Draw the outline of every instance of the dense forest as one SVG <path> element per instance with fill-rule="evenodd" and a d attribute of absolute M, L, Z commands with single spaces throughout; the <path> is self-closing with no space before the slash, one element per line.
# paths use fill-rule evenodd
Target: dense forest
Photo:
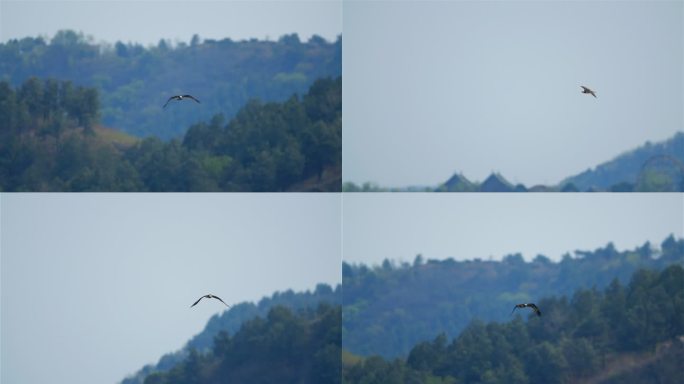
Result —
<path fill-rule="evenodd" d="M 314 82 L 304 96 L 292 95 L 284 102 L 249 101 L 230 121 L 220 114 L 207 121 L 192 125 L 183 138 L 165 142 L 158 138 L 137 139 L 98 125 L 100 98 L 97 89 L 73 85 L 71 81 L 30 78 L 15 90 L 9 83 L 0 81 L 0 190 L 5 191 L 339 191 L 341 187 L 341 77 L 320 79 Z"/>
<path fill-rule="evenodd" d="M 430 186 L 418 186 L 398 188 L 388 188 L 369 182 L 358 185 L 352 182 L 345 182 L 342 190 L 346 192 L 581 192 L 598 192 L 602 191 L 619 192 L 684 192 L 684 132 L 678 132 L 671 138 L 663 142 L 653 144 L 649 142 L 638 148 L 627 152 L 611 160 L 579 174 L 565 179 L 557 185 L 542 185 L 528 186 L 510 183 L 503 175 L 494 172 L 481 182 L 471 181 L 458 171 L 445 182 L 436 187 Z"/>
<path fill-rule="evenodd" d="M 311 330 L 311 326 L 317 326 L 311 321 L 322 316 L 333 316 L 336 311 L 338 320 L 335 331 L 332 324 L 322 325 L 328 328 L 326 332 L 333 332 L 337 332 L 339 339 L 341 318 L 339 307 L 341 303 L 341 289 L 339 285 L 333 288 L 325 284 L 319 284 L 314 291 L 296 292 L 291 291 L 277 292 L 270 297 L 265 297 L 257 303 L 244 302 L 233 306 L 227 311 L 210 319 L 202 332 L 192 337 L 182 349 L 165 355 L 154 365 L 147 365 L 130 377 L 123 380 L 120 384 L 142 384 L 150 374 L 168 372 L 175 367 L 180 367 L 188 361 L 192 355 L 210 355 L 215 346 L 216 338 L 224 338 L 232 334 L 234 340 L 245 324 L 255 321 L 260 325 L 262 330 L 273 328 L 272 332 L 280 332 L 274 328 L 282 327 L 277 323 L 281 315 L 287 314 L 288 323 L 283 325 L 291 326 L 290 320 L 295 319 L 300 325 L 306 323 L 305 329 Z M 270 319 L 270 314 L 275 308 L 275 322 L 267 326 L 263 322 L 263 318 Z M 258 342 L 275 343 L 275 339 L 265 340 L 259 338 Z M 255 329 L 248 326 L 245 330 L 246 334 L 255 331 Z M 308 340 L 309 346 L 322 341 Z M 254 357 L 255 361 L 265 363 L 260 357 Z M 283 352 L 284 345 L 275 348 Z M 241 338 L 239 342 L 244 342 L 250 338 Z M 337 360 L 339 365 L 339 348 L 337 354 Z M 320 303 L 329 303 L 322 307 Z M 337 340 L 338 349 L 341 341 Z M 232 349 L 238 345 L 231 345 Z"/>
<path fill-rule="evenodd" d="M 498 261 L 479 260 L 457 261 L 450 259 L 440 261 L 426 260 L 419 254 L 412 263 L 395 264 L 387 260 L 377 266 L 343 264 L 343 345 L 345 350 L 361 356 L 378 355 L 389 358 L 407 355 L 416 343 L 433 338 L 442 331 L 449 337 L 456 337 L 475 317 L 485 321 L 505 321 L 514 303 L 534 302 L 542 298 L 557 295 L 571 295 L 576 289 L 594 287 L 602 290 L 615 278 L 624 284 L 638 268 L 662 269 L 673 264 L 684 265 L 684 240 L 669 236 L 656 250 L 649 242 L 632 250 L 619 251 L 611 244 L 593 251 L 575 251 L 574 255 L 565 254 L 560 262 L 554 262 L 539 254 L 534 260 L 526 262 L 520 254 L 511 254 Z"/>
<path fill-rule="evenodd" d="M 259 317 L 246 321 L 234 335 L 222 330 L 215 338 L 211 350 L 205 353 L 191 349 L 187 358 L 166 372 L 153 373 L 145 379 L 144 384 L 241 383 L 264 384 L 268 383 L 299 384 L 341 383 L 341 343 L 340 324 L 341 320 L 340 307 L 327 304 L 321 304 L 315 309 L 302 310 L 295 312 L 285 307 L 277 306 L 271 309 L 265 318 Z"/>
<path fill-rule="evenodd" d="M 473 321 L 452 341 L 443 333 L 433 339 L 417 343 L 405 357 L 389 361 L 378 356 L 363 358 L 347 353 L 343 354 L 343 383 L 383 384 L 388 383 L 493 383 L 511 384 L 538 383 L 680 383 L 684 353 L 684 270 L 681 265 L 673 265 L 659 272 L 645 269 L 636 271 L 626 286 L 616 278 L 604 289 L 578 289 L 571 295 L 542 297 L 537 303 L 542 311 L 542 317 L 525 313 L 526 322 L 518 312 L 505 323 Z M 501 310 L 508 313 L 510 308 L 506 307 Z"/>
<path fill-rule="evenodd" d="M 29 37 L 0 44 L 0 79 L 16 88 L 32 77 L 70 80 L 77 86 L 95 88 L 100 96 L 102 123 L 138 137 L 154 136 L 165 140 L 181 136 L 190 125 L 222 114 L 229 120 L 250 100 L 258 99 L 264 102 L 283 101 L 295 93 L 302 94 L 319 78 L 341 76 L 341 36 L 333 43 L 315 35 L 303 43 L 296 34 L 282 36 L 276 41 L 258 40 L 234 41 L 228 38 L 221 40 L 202 39 L 195 34 L 188 43 L 160 40 L 157 46 L 144 47 L 140 44 L 119 42 L 114 43 L 96 42 L 80 33 L 70 30 L 61 30 L 50 39 Z M 164 110 L 162 106 L 170 95 L 193 94 L 202 102 L 198 105 L 177 104 Z"/>

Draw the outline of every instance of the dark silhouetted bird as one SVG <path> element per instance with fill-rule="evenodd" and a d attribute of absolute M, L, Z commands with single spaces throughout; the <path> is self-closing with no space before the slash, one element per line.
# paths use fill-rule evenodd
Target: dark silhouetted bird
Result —
<path fill-rule="evenodd" d="M 165 107 L 173 100 L 181 101 L 184 99 L 191 99 L 198 103 L 200 103 L 200 101 L 191 95 L 187 94 L 185 95 L 179 95 L 171 96 L 164 105 L 163 108 L 167 108 Z"/>
<path fill-rule="evenodd" d="M 595 98 L 597 97 L 594 91 L 584 86 L 581 86 L 582 89 L 583 87 L 582 93 L 586 94 L 590 94 L 594 96 Z"/>
<path fill-rule="evenodd" d="M 195 306 L 197 304 L 204 298 L 212 298 L 217 299 L 223 303 L 226 307 L 230 307 L 229 305 L 225 303 L 222 299 L 217 296 L 211 294 L 207 294 L 199 298 L 195 303 L 191 305 L 191 308 Z"/>
<path fill-rule="evenodd" d="M 516 308 L 525 308 L 527 307 L 532 308 L 537 315 L 537 316 L 541 316 L 541 312 L 537 306 L 533 303 L 522 303 L 524 304 L 519 304 L 515 305 L 511 313 L 512 315 Z"/>

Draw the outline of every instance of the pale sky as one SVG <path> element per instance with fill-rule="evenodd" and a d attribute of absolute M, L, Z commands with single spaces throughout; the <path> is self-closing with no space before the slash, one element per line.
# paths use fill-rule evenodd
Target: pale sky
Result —
<path fill-rule="evenodd" d="M 0 198 L 2 235 L 0 239 L 1 291 L 1 383 L 116 383 L 149 363 L 156 363 L 163 354 L 178 350 L 194 335 L 202 330 L 211 316 L 222 312 L 225 308 L 217 301 L 202 302 L 193 308 L 188 307 L 199 297 L 210 292 L 230 303 L 254 302 L 277 291 L 315 289 L 316 283 L 341 284 L 341 196 L 337 194 L 1 194 Z"/>
<path fill-rule="evenodd" d="M 521 253 L 528 262 L 540 253 L 558 262 L 563 254 L 581 250 L 593 251 L 612 242 L 618 250 L 632 249 L 649 241 L 656 247 L 671 234 L 678 238 L 684 237 L 684 194 L 647 193 L 613 194 L 553 194 L 535 193 L 519 194 L 457 193 L 345 193 L 343 201 L 343 257 L 346 262 L 379 265 L 385 259 L 412 262 L 417 254 L 422 254 L 425 259 L 445 259 L 451 257 L 457 260 L 480 258 L 499 260 L 508 254 Z"/>
<path fill-rule="evenodd" d="M 112 44 L 117 41 L 141 43 L 146 46 L 155 45 L 163 38 L 187 43 L 196 32 L 201 38 L 242 40 L 251 38 L 277 40 L 281 35 L 297 33 L 304 42 L 315 34 L 334 42 L 342 32 L 342 14 L 341 1 L 329 0 L 316 0 L 290 1 L 286 0 L 266 1 L 261 0 L 175 1 L 154 0 L 140 1 L 109 1 L 103 0 L 65 1 L 1 0 L 0 5 L 0 43 L 15 38 L 44 36 L 50 38 L 60 29 L 72 29 L 93 37 L 95 42 L 104 41 Z"/>
<path fill-rule="evenodd" d="M 457 170 L 473 181 L 483 181 L 492 172 L 499 172 L 511 182 L 532 186 L 536 184 L 553 184 L 646 143 L 665 140 L 684 128 L 684 28 L 684 1 L 345 1 L 343 5 L 344 50 L 343 55 L 344 95 L 343 180 L 361 183 L 368 181 L 389 187 L 442 184 Z M 595 89 L 598 98 L 581 94 L 580 84 Z"/>

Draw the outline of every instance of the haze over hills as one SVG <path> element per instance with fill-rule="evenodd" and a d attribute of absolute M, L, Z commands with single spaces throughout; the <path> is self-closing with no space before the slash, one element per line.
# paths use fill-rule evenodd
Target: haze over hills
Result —
<path fill-rule="evenodd" d="M 144 47 L 139 44 L 118 42 L 107 44 L 90 42 L 81 32 L 61 30 L 48 41 L 41 37 L 29 37 L 0 44 L 0 81 L 6 81 L 16 87 L 31 77 L 50 78 L 72 81 L 75 85 L 95 88 L 100 94 L 102 123 L 139 137 L 154 136 L 164 139 L 181 136 L 191 124 L 207 120 L 220 113 L 230 120 L 249 100 L 258 99 L 264 102 L 285 100 L 293 94 L 302 94 L 319 78 L 341 76 L 341 37 L 332 43 L 316 35 L 303 43 L 296 34 L 283 35 L 276 41 L 251 39 L 242 41 L 203 39 L 195 34 L 189 43 L 182 42 L 174 45 L 163 39 L 154 47 Z M 202 102 L 198 106 L 179 103 L 163 110 L 162 106 L 171 95 L 188 93 L 194 95 Z"/>
<path fill-rule="evenodd" d="M 443 260 L 425 260 L 422 255 L 417 256 L 412 265 L 407 263 L 396 265 L 388 260 L 377 266 L 343 264 L 343 347 L 352 353 L 364 356 L 377 354 L 387 358 L 405 356 L 416 343 L 432 339 L 442 331 L 449 337 L 456 337 L 473 318 L 485 321 L 504 321 L 509 318 L 512 305 L 523 302 L 534 302 L 540 298 L 558 295 L 569 295 L 577 289 L 604 288 L 615 278 L 625 283 L 638 268 L 662 269 L 671 264 L 684 264 L 684 240 L 670 236 L 661 243 L 658 249 L 647 243 L 632 250 L 618 250 L 611 244 L 593 251 L 575 251 L 573 256 L 568 253 L 558 262 L 553 262 L 541 254 L 528 263 L 518 254 L 511 254 L 498 261 L 471 260 L 465 261 Z"/>
<path fill-rule="evenodd" d="M 369 182 L 359 185 L 349 182 L 343 183 L 343 190 L 350 192 L 375 192 L 382 191 L 405 192 L 537 192 L 569 192 L 602 191 L 625 192 L 661 192 L 684 191 L 684 132 L 677 132 L 674 136 L 664 141 L 656 143 L 647 142 L 638 148 L 627 151 L 604 163 L 576 175 L 565 178 L 557 185 L 543 185 L 527 186 L 510 182 L 505 176 L 495 172 L 491 173 L 488 178 L 481 182 L 471 181 L 462 172 L 456 172 L 446 181 L 438 186 L 383 187 Z"/>
<path fill-rule="evenodd" d="M 265 297 L 257 303 L 240 303 L 225 311 L 210 318 L 204 330 L 198 334 L 190 338 L 186 345 L 179 350 L 162 356 L 156 364 L 147 365 L 131 376 L 121 381 L 121 384 L 142 384 L 150 374 L 167 372 L 177 365 L 181 364 L 193 354 L 210 352 L 215 346 L 216 337 L 236 337 L 241 332 L 253 332 L 245 325 L 258 326 L 264 326 L 262 318 L 277 323 L 281 322 L 283 316 L 287 318 L 300 317 L 302 321 L 320 316 L 330 316 L 333 310 L 341 304 L 341 289 L 339 285 L 333 288 L 325 284 L 319 284 L 314 291 L 299 292 L 287 291 L 274 293 L 271 297 Z M 291 351 L 300 355 L 303 351 Z M 336 358 L 339 363 L 339 350 Z M 335 329 L 325 330 L 333 333 Z M 321 342 L 328 342 L 325 340 L 317 340 Z M 246 347 L 256 347 L 252 344 Z M 271 314 L 274 309 L 276 314 Z M 339 335 L 339 324 L 337 327 Z M 283 325 L 274 325 L 278 327 Z"/>

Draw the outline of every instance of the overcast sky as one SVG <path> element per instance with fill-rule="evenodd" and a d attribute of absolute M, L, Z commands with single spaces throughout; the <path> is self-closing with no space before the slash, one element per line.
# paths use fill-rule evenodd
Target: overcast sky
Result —
<path fill-rule="evenodd" d="M 558 262 L 565 253 L 573 254 L 575 250 L 594 250 L 611 242 L 620 250 L 632 249 L 649 241 L 657 247 L 670 233 L 679 238 L 684 237 L 684 194 L 545 194 L 541 193 L 521 194 L 504 194 L 470 193 L 456 194 L 412 193 L 345 193 L 343 203 L 343 257 L 346 262 L 378 265 L 385 259 L 412 262 L 417 254 L 422 254 L 425 259 L 443 259 L 451 257 L 457 260 L 491 257 L 498 260 L 507 255 L 520 252 L 528 262 L 540 253 Z"/>
<path fill-rule="evenodd" d="M 684 129 L 684 60 L 684 2 L 680 1 L 476 1 L 345 1 L 343 7 L 344 48 L 343 59 L 344 94 L 343 179 L 359 183 L 370 181 L 384 186 L 435 185 L 445 181 L 457 170 L 473 181 L 483 181 L 492 171 L 502 173 L 509 181 L 526 185 L 553 184 L 650 141 L 661 141 Z M 581 94 L 580 84 L 595 89 L 598 98 Z"/>
<path fill-rule="evenodd" d="M 1 383 L 115 383 L 149 363 L 155 363 L 163 354 L 177 350 L 194 335 L 201 331 L 210 317 L 223 311 L 222 305 L 213 300 L 189 309 L 196 299 L 207 293 L 217 294 L 228 303 L 256 301 L 277 291 L 314 289 L 317 283 L 339 284 L 341 280 L 341 195 L 335 194 L 1 194 L 0 198 L 1 220 L 1 377 Z"/>
<path fill-rule="evenodd" d="M 113 43 L 117 41 L 142 43 L 144 45 L 157 44 L 161 38 L 189 42 L 193 34 L 198 34 L 201 38 L 242 40 L 251 38 L 276 40 L 284 34 L 298 33 L 302 40 L 308 40 L 314 33 L 333 42 L 342 32 L 342 13 L 341 2 L 332 0 L 298 1 L 279 0 L 273 1 L 253 0 L 183 1 L 107 1 L 103 0 L 63 1 L 1 0 L 0 5 L 0 43 L 10 39 L 42 35 L 51 38 L 59 29 L 72 29 L 93 37 L 96 42 L 103 41 Z"/>

